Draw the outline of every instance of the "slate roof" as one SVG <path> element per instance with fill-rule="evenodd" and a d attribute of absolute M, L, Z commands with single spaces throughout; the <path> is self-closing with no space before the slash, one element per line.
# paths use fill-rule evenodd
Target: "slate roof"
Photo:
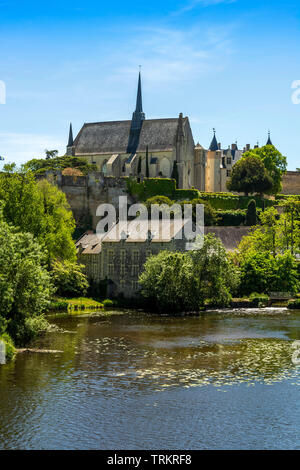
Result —
<path fill-rule="evenodd" d="M 130 120 L 126 121 L 115 121 L 92 123 L 85 123 L 74 141 L 75 151 L 76 155 L 80 154 L 119 153 L 126 153 L 128 143 L 131 124 Z M 149 151 L 163 151 L 173 149 L 175 145 L 176 133 L 178 125 L 178 118 L 171 118 L 167 119 L 152 119 L 143 121 L 137 152 L 146 150 L 146 146 L 149 145 Z M 188 118 L 184 118 L 184 122 L 188 121 Z"/>
<path fill-rule="evenodd" d="M 102 244 L 102 238 L 104 237 L 95 233 L 85 233 L 76 243 L 76 247 L 78 251 L 79 251 L 83 254 L 98 254 L 101 252 Z"/>
<path fill-rule="evenodd" d="M 219 149 L 218 146 L 217 140 L 215 134 L 215 132 L 209 148 L 210 151 L 217 151 Z"/>
<path fill-rule="evenodd" d="M 120 242 L 124 236 L 125 243 L 136 242 L 147 242 L 150 230 L 151 236 L 151 242 L 170 242 L 183 227 L 188 222 L 185 220 L 175 219 L 170 221 L 164 220 L 158 221 L 157 225 L 151 226 L 150 220 L 144 227 L 140 225 L 140 221 L 134 220 L 128 223 L 127 233 L 126 234 L 122 228 L 123 227 L 121 223 L 117 223 L 113 230 L 107 232 L 103 238 L 102 243 L 111 242 Z M 138 237 L 136 234 L 137 232 L 141 234 Z"/>

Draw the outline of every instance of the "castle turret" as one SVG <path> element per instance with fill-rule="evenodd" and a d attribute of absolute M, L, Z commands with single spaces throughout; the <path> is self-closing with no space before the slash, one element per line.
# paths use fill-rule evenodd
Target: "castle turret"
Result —
<path fill-rule="evenodd" d="M 273 145 L 270 137 L 270 131 L 268 131 L 268 139 L 266 145 Z"/>

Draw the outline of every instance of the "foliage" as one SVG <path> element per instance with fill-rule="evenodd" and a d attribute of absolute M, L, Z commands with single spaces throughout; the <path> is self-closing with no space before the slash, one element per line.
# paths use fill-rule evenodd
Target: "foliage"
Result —
<path fill-rule="evenodd" d="M 32 173 L 28 172 L 27 174 L 16 173 L 10 174 L 4 173 L 0 174 L 0 201 L 4 201 L 3 213 L 4 219 L 8 222 L 19 228 L 20 231 L 32 233 L 38 241 L 47 250 L 47 260 L 49 265 L 51 260 L 56 258 L 72 260 L 76 260 L 76 254 L 75 245 L 72 239 L 72 234 L 75 228 L 75 222 L 67 200 L 65 194 L 56 187 L 45 180 L 37 182 Z"/>
<path fill-rule="evenodd" d="M 103 303 L 102 301 L 104 307 L 106 308 L 110 308 L 114 306 L 114 302 L 110 299 L 105 299 L 104 301 L 103 299 Z"/>
<path fill-rule="evenodd" d="M 282 206 L 284 210 L 284 214 L 280 218 L 279 224 L 278 224 L 282 234 L 282 242 L 281 244 L 282 248 L 291 249 L 292 254 L 295 252 L 299 251 L 300 245 L 300 200 L 293 198 L 289 198 L 286 200 L 281 202 L 281 206 Z"/>
<path fill-rule="evenodd" d="M 5 346 L 6 361 L 10 361 L 14 358 L 16 350 L 15 352 L 15 349 L 14 344 L 12 339 L 7 332 L 1 335 L 3 336 L 0 336 L 0 340 L 4 342 Z"/>
<path fill-rule="evenodd" d="M 269 194 L 277 194 L 281 191 L 282 187 L 281 180 L 282 180 L 282 176 L 286 170 L 287 166 L 287 161 L 286 157 L 281 154 L 273 145 L 266 145 L 266 146 L 259 148 L 252 149 L 244 154 L 242 158 L 246 158 L 249 156 L 258 157 L 264 165 L 272 182 L 272 187 L 266 192 Z"/>
<path fill-rule="evenodd" d="M 165 204 L 169 206 L 171 206 L 175 203 L 171 199 L 165 196 L 161 196 L 157 195 L 150 198 L 145 201 L 145 204 L 148 210 L 152 207 L 150 206 L 156 204 L 160 205 Z"/>
<path fill-rule="evenodd" d="M 177 161 L 174 161 L 173 166 L 171 177 L 172 178 L 176 181 L 176 186 L 178 189 L 179 183 L 179 175 L 178 170 Z"/>
<path fill-rule="evenodd" d="M 22 344 L 32 338 L 35 334 L 37 323 L 42 321 L 40 316 L 48 305 L 50 296 L 53 292 L 49 275 L 45 267 L 45 258 L 38 243 L 33 238 L 32 234 L 17 232 L 0 218 L 0 317 L 2 317 L 2 325 L 17 344 Z"/>
<path fill-rule="evenodd" d="M 137 174 L 140 175 L 141 173 L 141 157 L 140 155 L 138 161 Z"/>
<path fill-rule="evenodd" d="M 250 201 L 249 202 L 246 215 L 245 224 L 245 225 L 249 226 L 253 226 L 257 224 L 257 218 L 256 205 L 256 201 L 253 199 Z"/>
<path fill-rule="evenodd" d="M 87 291 L 88 287 L 88 282 L 86 276 L 82 271 L 84 267 L 83 265 L 79 265 L 75 263 L 67 261 L 62 262 L 57 260 L 52 262 L 51 271 L 51 275 L 53 283 L 57 290 L 57 294 L 61 296 L 71 297 L 85 295 Z"/>
<path fill-rule="evenodd" d="M 244 224 L 245 223 L 246 215 L 246 211 L 242 210 L 218 210 L 217 212 L 216 210 L 217 221 L 217 225 L 222 226 L 239 226 Z"/>
<path fill-rule="evenodd" d="M 145 174 L 146 178 L 149 178 L 150 174 L 149 173 L 149 160 L 148 145 L 146 148 L 146 169 Z"/>
<path fill-rule="evenodd" d="M 47 161 L 49 159 L 56 158 L 58 154 L 58 150 L 47 150 L 46 148 L 45 152 Z"/>
<path fill-rule="evenodd" d="M 299 288 L 299 283 L 297 270 L 295 261 L 289 250 L 283 254 L 278 254 L 275 258 L 269 250 L 265 252 L 250 252 L 245 255 L 240 262 L 241 280 L 241 294 L 249 294 L 253 292 L 265 293 L 266 292 L 297 292 Z"/>
<path fill-rule="evenodd" d="M 72 156 L 58 156 L 50 157 L 49 158 L 43 159 L 32 159 L 25 163 L 22 167 L 22 171 L 26 172 L 29 171 L 33 172 L 36 175 L 42 175 L 49 171 L 61 171 L 66 168 L 75 168 L 80 170 L 83 174 L 87 174 L 93 171 L 97 171 L 97 166 L 94 164 L 89 164 L 86 159 L 80 157 Z"/>
<path fill-rule="evenodd" d="M 263 194 L 271 190 L 273 182 L 265 167 L 263 162 L 256 156 L 246 152 L 242 158 L 235 163 L 232 170 L 230 178 L 227 185 L 228 189 L 233 191 L 242 192 L 246 195 L 256 193 Z"/>
<path fill-rule="evenodd" d="M 142 290 L 142 295 L 152 303 L 161 312 L 165 311 L 170 312 L 197 311 L 204 306 L 206 301 L 215 305 L 227 305 L 231 297 L 230 292 L 237 288 L 238 282 L 236 270 L 228 258 L 225 250 L 219 239 L 209 235 L 204 238 L 204 245 L 200 250 L 184 253 L 163 251 L 147 260 L 139 280 Z"/>
<path fill-rule="evenodd" d="M 300 299 L 294 299 L 296 300 L 292 300 L 288 302 L 288 308 L 291 309 L 299 309 L 300 311 Z"/>

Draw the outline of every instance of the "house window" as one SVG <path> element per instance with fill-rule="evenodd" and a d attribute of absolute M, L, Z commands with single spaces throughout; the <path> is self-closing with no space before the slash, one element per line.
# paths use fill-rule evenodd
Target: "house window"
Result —
<path fill-rule="evenodd" d="M 121 264 L 124 264 L 125 262 L 126 256 L 126 252 L 125 250 L 121 250 L 120 253 L 120 260 Z"/>
<path fill-rule="evenodd" d="M 123 278 L 125 277 L 125 267 L 126 266 L 122 265 L 120 267 L 120 277 Z"/>
<path fill-rule="evenodd" d="M 109 276 L 113 276 L 114 274 L 114 266 L 113 264 L 109 264 L 108 267 L 108 274 Z"/>
<path fill-rule="evenodd" d="M 120 281 L 120 288 L 123 289 L 125 288 L 125 280 L 123 279 L 121 280 Z"/>
<path fill-rule="evenodd" d="M 227 177 L 230 177 L 231 174 L 231 170 L 227 170 Z"/>
<path fill-rule="evenodd" d="M 132 281 L 132 288 L 135 292 L 136 291 L 140 288 L 139 287 L 138 281 Z"/>
<path fill-rule="evenodd" d="M 229 156 L 227 159 L 227 164 L 231 165 L 229 164 L 231 164 L 231 159 Z"/>
<path fill-rule="evenodd" d="M 139 266 L 137 265 L 133 265 L 132 268 L 132 272 L 131 270 L 132 276 L 138 276 L 139 272 Z"/>
<path fill-rule="evenodd" d="M 108 253 L 108 263 L 113 263 L 114 259 L 114 254 L 113 250 L 109 250 Z"/>
<path fill-rule="evenodd" d="M 133 263 L 136 264 L 139 262 L 139 251 L 134 251 L 133 254 Z"/>

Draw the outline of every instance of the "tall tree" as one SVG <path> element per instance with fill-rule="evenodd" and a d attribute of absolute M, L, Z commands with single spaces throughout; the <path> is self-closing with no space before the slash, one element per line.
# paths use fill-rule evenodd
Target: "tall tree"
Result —
<path fill-rule="evenodd" d="M 266 190 L 266 194 L 272 194 L 277 195 L 282 189 L 282 183 L 281 185 L 282 176 L 287 168 L 287 161 L 286 157 L 281 154 L 273 145 L 267 145 L 262 147 L 253 149 L 243 155 L 243 157 L 254 156 L 259 158 L 262 162 L 267 170 L 268 174 L 272 181 L 272 187 Z"/>
<path fill-rule="evenodd" d="M 175 179 L 176 183 L 176 187 L 178 188 L 179 186 L 179 175 L 178 170 L 177 163 L 178 162 L 174 161 L 173 166 L 171 178 Z"/>
<path fill-rule="evenodd" d="M 148 146 L 147 144 L 146 151 L 146 172 L 145 176 L 148 178 L 149 178 L 149 157 Z"/>
<path fill-rule="evenodd" d="M 243 192 L 247 195 L 255 193 L 262 195 L 267 192 L 272 188 L 273 183 L 262 161 L 257 156 L 245 154 L 233 167 L 230 179 L 227 184 L 228 189 L 232 191 Z"/>
<path fill-rule="evenodd" d="M 251 226 L 256 225 L 257 221 L 256 200 L 252 199 L 248 204 L 246 216 L 246 224 L 247 226 Z"/>
<path fill-rule="evenodd" d="M 72 235 L 75 229 L 75 222 L 67 200 L 65 194 L 56 187 L 45 180 L 37 182 L 31 172 L 24 174 L 20 173 L 0 174 L 0 201 L 3 200 L 3 215 L 5 220 L 15 226 L 22 232 L 31 233 L 46 250 L 49 267 L 52 260 L 57 258 L 63 260 L 76 261 L 76 250 L 75 245 L 72 239 Z"/>

